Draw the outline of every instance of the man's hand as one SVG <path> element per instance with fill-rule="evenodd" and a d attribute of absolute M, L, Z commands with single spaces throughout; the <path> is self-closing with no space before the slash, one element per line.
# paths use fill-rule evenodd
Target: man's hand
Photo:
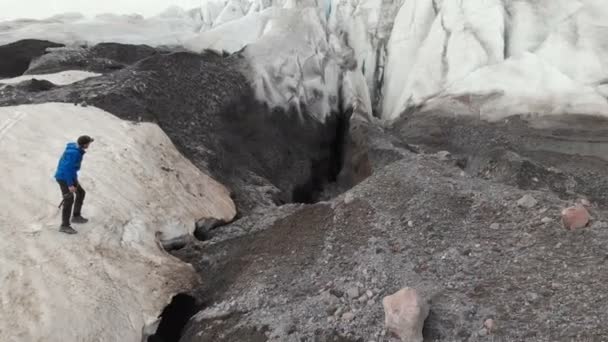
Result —
<path fill-rule="evenodd" d="M 71 193 L 75 193 L 76 191 L 76 187 L 74 186 L 69 186 L 68 188 Z"/>

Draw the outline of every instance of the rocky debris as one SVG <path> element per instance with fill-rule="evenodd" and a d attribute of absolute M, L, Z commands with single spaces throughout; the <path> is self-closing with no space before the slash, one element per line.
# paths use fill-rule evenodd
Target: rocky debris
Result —
<path fill-rule="evenodd" d="M 234 308 L 228 305 L 220 305 L 218 306 L 210 307 L 198 312 L 194 317 L 192 318 L 198 322 L 205 320 L 214 320 L 223 319 L 229 316 L 234 312 Z"/>
<path fill-rule="evenodd" d="M 562 221 L 565 228 L 570 230 L 584 228 L 589 224 L 590 218 L 589 213 L 585 207 L 579 204 L 575 206 L 569 207 L 561 211 Z"/>
<path fill-rule="evenodd" d="M 580 202 L 583 206 L 587 207 L 590 207 L 591 206 L 591 202 L 588 200 L 584 198 L 580 200 Z"/>
<path fill-rule="evenodd" d="M 42 40 L 29 39 L 25 40 L 21 40 L 7 45 L 0 46 L 0 78 L 10 78 L 20 76 L 29 68 L 31 62 L 36 58 L 45 54 L 47 49 L 53 47 L 59 47 L 64 45 Z"/>
<path fill-rule="evenodd" d="M 541 223 L 546 224 L 553 222 L 553 219 L 552 219 L 548 217 L 544 217 L 541 219 Z"/>
<path fill-rule="evenodd" d="M 217 236 L 201 245 L 197 242 L 176 252 L 209 279 L 200 290 L 210 302 L 236 298 L 246 315 L 236 316 L 223 326 L 226 336 L 243 326 L 269 326 L 272 331 L 280 331 L 279 317 L 293 317 L 298 320 L 296 333 L 291 336 L 278 336 L 276 340 L 308 340 L 331 341 L 332 336 L 354 335 L 353 340 L 382 340 L 383 317 L 377 308 L 386 288 L 398 288 L 405 278 L 415 287 L 433 293 L 433 309 L 425 324 L 424 337 L 430 340 L 469 340 L 486 328 L 479 324 L 489 317 L 502 323 L 492 336 L 523 340 L 540 333 L 555 341 L 563 332 L 545 328 L 549 326 L 562 326 L 576 334 L 589 331 L 588 324 L 573 318 L 583 314 L 605 317 L 603 304 L 594 299 L 597 292 L 608 291 L 605 280 L 581 276 L 601 273 L 605 236 L 603 230 L 589 230 L 584 234 L 568 234 L 556 229 L 532 228 L 551 212 L 565 203 L 551 190 L 541 189 L 534 192 L 539 210 L 510 210 L 512 203 L 525 195 L 528 191 L 474 175 L 459 178 L 460 168 L 440 161 L 435 156 L 405 152 L 402 159 L 383 166 L 377 160 L 373 172 L 348 192 L 356 193 L 356 199 L 345 203 L 343 197 L 312 205 L 297 206 L 277 216 L 278 210 L 237 220 L 217 231 Z M 187 329 L 189 336 L 211 329 L 213 324 L 193 324 Z M 228 232 L 256 221 L 255 228 L 235 237 Z M 573 297 L 561 297 L 553 302 L 545 300 L 557 291 L 571 291 Z M 559 289 L 544 287 L 554 281 L 556 272 L 561 275 Z M 342 319 L 346 313 L 355 314 L 351 322 Z M 599 322 L 592 330 L 607 333 Z M 577 272 L 563 271 L 575 264 Z M 563 311 L 564 304 L 578 309 Z M 583 284 L 588 291 L 574 291 Z M 240 341 L 225 337 L 217 341 Z M 579 302 L 589 303 L 583 310 Z M 360 303 L 364 294 L 369 300 Z"/>
<path fill-rule="evenodd" d="M 80 70 L 101 73 L 112 72 L 126 67 L 146 58 L 161 53 L 157 50 L 147 45 L 135 45 L 115 43 L 101 43 L 91 47 L 64 47 L 49 49 L 48 53 L 34 60 L 30 65 L 25 74 L 42 74 L 58 72 L 64 70 Z"/>
<path fill-rule="evenodd" d="M 528 194 L 525 195 L 517 201 L 517 205 L 524 208 L 528 208 L 529 209 L 535 207 L 538 202 L 535 198 Z"/>
<path fill-rule="evenodd" d="M 355 286 L 351 287 L 346 290 L 347 297 L 352 300 L 358 298 L 360 294 L 359 288 Z"/>
<path fill-rule="evenodd" d="M 345 204 L 349 204 L 352 203 L 355 198 L 353 194 L 351 192 L 347 192 L 344 197 L 344 202 Z"/>
<path fill-rule="evenodd" d="M 341 318 L 343 322 L 349 322 L 353 320 L 355 318 L 355 314 L 352 312 L 347 312 L 343 314 Z"/>
<path fill-rule="evenodd" d="M 404 288 L 393 294 L 383 298 L 383 303 L 385 314 L 385 325 L 387 329 L 398 336 L 404 342 L 423 342 L 422 330 L 425 320 L 429 313 L 429 306 L 416 290 L 411 288 Z"/>
<path fill-rule="evenodd" d="M 440 161 L 446 161 L 450 159 L 451 157 L 451 153 L 447 151 L 439 151 L 441 152 L 437 152 L 436 155 Z"/>
<path fill-rule="evenodd" d="M 526 190 L 549 190 L 565 200 L 572 200 L 581 195 L 595 204 L 608 205 L 608 182 L 605 177 L 605 171 L 608 167 L 608 157 L 606 153 L 608 130 L 608 119 L 599 117 L 571 115 L 531 116 L 515 115 L 498 122 L 487 122 L 477 119 L 478 113 L 462 116 L 454 116 L 453 113 L 440 110 L 421 110 L 401 117 L 393 123 L 391 132 L 400 137 L 411 145 L 431 146 L 436 150 L 458 151 L 459 155 L 467 158 L 466 173 Z"/>
<path fill-rule="evenodd" d="M 496 325 L 494 320 L 490 318 L 489 318 L 485 320 L 483 325 L 487 332 L 487 333 L 491 333 L 495 331 L 496 329 Z"/>
<path fill-rule="evenodd" d="M 205 218 L 198 220 L 195 224 L 194 236 L 201 241 L 209 240 L 212 236 L 212 230 L 217 229 L 215 228 L 228 224 L 224 220 L 213 218 Z"/>

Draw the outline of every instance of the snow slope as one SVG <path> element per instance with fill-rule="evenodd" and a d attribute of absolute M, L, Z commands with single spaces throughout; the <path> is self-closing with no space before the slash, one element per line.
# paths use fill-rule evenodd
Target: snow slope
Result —
<path fill-rule="evenodd" d="M 14 84 L 29 80 L 35 79 L 40 80 L 46 80 L 53 83 L 57 85 L 65 85 L 73 83 L 92 77 L 100 76 L 101 74 L 94 73 L 85 71 L 73 70 L 68 70 L 57 73 L 52 74 L 36 75 L 25 75 L 13 78 L 7 79 L 0 79 L 0 84 Z"/>
<path fill-rule="evenodd" d="M 206 217 L 230 219 L 235 215 L 235 208 L 225 188 L 200 171 L 178 153 L 166 135 L 154 124 L 134 124 L 123 121 L 100 109 L 66 104 L 48 103 L 44 104 L 0 108 L 0 205 L 3 209 L 0 213 L 0 333 L 3 341 L 134 341 L 140 340 L 143 326 L 153 321 L 173 293 L 191 287 L 197 280 L 194 270 L 161 250 L 158 241 L 189 233 L 193 230 L 195 219 Z M 96 140 L 84 158 L 80 179 L 88 194 L 83 212 L 91 221 L 85 225 L 75 227 L 80 233 L 72 236 L 58 233 L 60 192 L 52 176 L 58 159 L 66 143 L 83 133 L 92 135 Z"/>

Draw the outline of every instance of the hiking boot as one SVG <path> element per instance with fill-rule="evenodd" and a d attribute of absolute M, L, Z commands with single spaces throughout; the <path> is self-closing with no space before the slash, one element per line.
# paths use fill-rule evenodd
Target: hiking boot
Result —
<path fill-rule="evenodd" d="M 88 222 L 88 219 L 83 217 L 79 215 L 80 216 L 73 216 L 72 221 L 70 222 L 77 224 L 83 224 Z"/>
<path fill-rule="evenodd" d="M 78 232 L 75 230 L 70 226 L 61 226 L 59 230 L 60 232 L 68 234 L 75 234 Z"/>

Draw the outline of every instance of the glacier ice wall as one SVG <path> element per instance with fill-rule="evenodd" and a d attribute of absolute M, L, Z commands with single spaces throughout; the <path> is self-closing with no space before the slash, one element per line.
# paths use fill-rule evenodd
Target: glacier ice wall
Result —
<path fill-rule="evenodd" d="M 608 3 L 600 0 L 280 0 L 203 0 L 200 7 L 189 11 L 173 8 L 153 17 L 103 15 L 90 20 L 71 14 L 40 21 L 17 21 L 0 23 L 0 44 L 24 38 L 41 38 L 65 43 L 110 41 L 156 45 L 181 45 L 198 52 L 211 49 L 243 53 L 251 62 L 251 78 L 260 99 L 270 105 L 309 111 L 321 119 L 333 111 L 355 106 L 362 112 L 389 120 L 397 118 L 410 107 L 442 108 L 453 112 L 474 114 L 487 119 L 497 119 L 507 115 L 525 113 L 556 114 L 570 113 L 608 115 L 608 45 L 604 41 L 608 28 Z"/>
<path fill-rule="evenodd" d="M 407 107 L 424 104 L 434 107 L 452 107 L 455 101 L 460 103 L 465 110 L 489 119 L 496 119 L 512 114 L 529 113 L 552 114 L 608 114 L 608 104 L 602 92 L 608 70 L 606 57 L 608 45 L 603 42 L 608 30 L 605 23 L 608 18 L 608 3 L 590 0 L 586 1 L 509 1 L 487 0 L 447 1 L 416 0 L 406 2 L 396 20 L 388 48 L 388 59 L 382 111 L 382 116 L 389 119 L 397 118 Z"/>

